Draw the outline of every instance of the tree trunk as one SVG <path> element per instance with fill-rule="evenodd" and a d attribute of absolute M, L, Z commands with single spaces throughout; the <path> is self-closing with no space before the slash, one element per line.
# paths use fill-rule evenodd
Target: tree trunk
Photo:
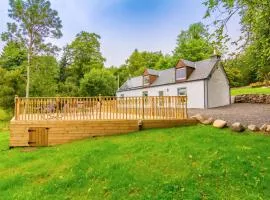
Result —
<path fill-rule="evenodd" d="M 30 97 L 29 96 L 29 92 L 30 78 L 30 56 L 31 58 L 30 53 L 28 50 L 28 57 L 27 72 L 27 76 L 26 91 L 26 98 Z"/>
<path fill-rule="evenodd" d="M 26 91 L 26 98 L 30 97 L 29 96 L 30 80 L 30 70 L 32 55 L 33 38 L 33 37 L 34 36 L 30 35 L 30 40 L 28 50 L 28 58 L 27 62 L 28 60 L 27 69 L 27 76 Z"/>

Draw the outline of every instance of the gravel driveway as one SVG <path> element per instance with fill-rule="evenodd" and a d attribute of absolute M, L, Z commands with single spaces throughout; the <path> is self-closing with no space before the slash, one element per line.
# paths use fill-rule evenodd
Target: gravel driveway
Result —
<path fill-rule="evenodd" d="M 246 126 L 250 124 L 254 124 L 258 126 L 260 126 L 265 123 L 270 125 L 270 104 L 259 104 L 239 103 L 235 103 L 237 104 L 232 104 L 228 106 L 218 107 L 219 108 L 201 109 L 190 109 L 188 110 L 189 116 L 192 116 L 199 113 L 200 114 L 210 117 L 210 116 L 214 118 L 215 119 L 221 119 L 226 120 L 230 125 L 234 122 L 241 122 L 242 124 Z"/>

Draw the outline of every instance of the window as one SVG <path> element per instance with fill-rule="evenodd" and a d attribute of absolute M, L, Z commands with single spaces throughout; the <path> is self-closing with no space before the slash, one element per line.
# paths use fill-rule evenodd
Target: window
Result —
<path fill-rule="evenodd" d="M 177 95 L 180 96 L 186 96 L 187 95 L 187 91 L 186 87 L 181 87 L 183 88 L 177 88 Z"/>
<path fill-rule="evenodd" d="M 186 79 L 186 68 L 180 68 L 176 69 L 176 80 L 181 80 Z"/>
<path fill-rule="evenodd" d="M 147 97 L 148 95 L 148 91 L 143 91 L 142 94 L 143 97 Z"/>
<path fill-rule="evenodd" d="M 164 104 L 164 99 L 163 98 L 159 98 L 159 106 L 163 106 Z M 164 92 L 163 91 L 159 91 L 159 97 L 160 97 L 164 96 Z"/>
<path fill-rule="evenodd" d="M 148 91 L 143 91 L 142 94 L 143 97 L 148 97 Z M 147 104 L 148 102 L 148 98 L 142 98 L 144 99 L 144 103 Z"/>
<path fill-rule="evenodd" d="M 149 85 L 150 81 L 150 80 L 149 76 L 144 76 L 143 79 L 143 85 Z"/>

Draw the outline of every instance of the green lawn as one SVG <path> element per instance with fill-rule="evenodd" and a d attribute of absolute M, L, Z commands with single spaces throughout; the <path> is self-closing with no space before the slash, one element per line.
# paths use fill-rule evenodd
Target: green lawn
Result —
<path fill-rule="evenodd" d="M 209 126 L 197 126 L 149 130 L 127 135 L 90 139 L 54 147 L 42 148 L 29 152 L 23 152 L 19 147 L 8 151 L 8 132 L 0 132 L 0 199 L 104 199 L 189 199 L 270 199 L 270 137 L 252 134 L 236 134 L 227 129 L 219 130 Z"/>
<path fill-rule="evenodd" d="M 232 96 L 244 94 L 270 94 L 270 87 L 266 88 L 267 87 L 257 88 L 246 87 L 243 87 L 239 88 L 232 88 L 231 90 L 231 94 Z"/>

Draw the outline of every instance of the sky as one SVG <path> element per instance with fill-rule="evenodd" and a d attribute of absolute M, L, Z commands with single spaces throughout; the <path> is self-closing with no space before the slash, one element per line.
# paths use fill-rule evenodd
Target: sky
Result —
<path fill-rule="evenodd" d="M 62 22 L 63 27 L 62 29 L 63 37 L 57 40 L 51 41 L 55 44 L 61 47 L 71 42 L 80 31 L 94 32 L 101 36 L 101 51 L 106 60 L 106 66 L 118 66 L 124 63 L 131 53 L 136 49 L 140 51 L 161 51 L 164 53 L 171 53 L 176 45 L 176 39 L 181 30 L 186 30 L 191 23 L 202 22 L 206 24 L 210 24 L 210 20 L 203 20 L 206 9 L 201 0 L 50 0 L 53 9 L 57 10 Z M 6 23 L 12 21 L 8 16 L 8 0 L 0 0 L 0 33 L 6 31 Z M 229 33 L 233 38 L 237 38 L 240 33 L 240 27 L 237 20 L 232 20 L 229 25 Z M 4 47 L 4 43 L 0 42 L 0 49 Z"/>

